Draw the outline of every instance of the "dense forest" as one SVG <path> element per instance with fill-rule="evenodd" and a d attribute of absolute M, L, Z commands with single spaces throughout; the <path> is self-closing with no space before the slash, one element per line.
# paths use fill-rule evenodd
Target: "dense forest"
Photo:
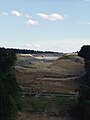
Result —
<path fill-rule="evenodd" d="M 90 45 L 86 45 L 88 46 L 82 46 L 81 50 L 79 51 L 78 55 L 84 58 L 85 64 L 85 70 L 86 74 L 84 80 L 82 82 L 81 87 L 79 91 L 79 101 L 78 105 L 79 103 L 78 107 L 78 111 L 77 109 L 78 113 L 78 119 L 81 120 L 90 120 Z"/>
<path fill-rule="evenodd" d="M 14 53 L 9 53 L 6 49 L 2 48 L 0 48 L 0 120 L 16 120 L 17 113 L 20 108 L 20 98 L 19 91 L 20 89 L 17 82 L 16 83 L 16 79 L 14 73 L 14 66 L 13 68 L 16 58 L 16 57 Z"/>

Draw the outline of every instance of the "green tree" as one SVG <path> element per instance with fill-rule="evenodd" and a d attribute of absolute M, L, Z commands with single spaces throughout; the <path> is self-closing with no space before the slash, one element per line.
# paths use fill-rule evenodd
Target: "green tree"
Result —
<path fill-rule="evenodd" d="M 14 53 L 11 53 L 7 52 L 7 50 L 3 48 L 0 48 L 0 120 L 15 120 L 17 115 L 18 110 L 20 103 L 19 87 L 15 77 L 13 69 L 15 68 L 13 67 L 16 59 L 16 57 Z"/>

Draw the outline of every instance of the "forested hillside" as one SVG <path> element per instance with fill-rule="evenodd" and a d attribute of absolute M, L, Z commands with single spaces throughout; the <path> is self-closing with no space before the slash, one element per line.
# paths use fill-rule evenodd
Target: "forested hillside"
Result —
<path fill-rule="evenodd" d="M 20 104 L 19 97 L 20 97 L 19 92 L 19 87 L 17 82 L 16 81 L 15 76 L 13 70 L 14 69 L 13 66 L 15 62 L 16 58 L 15 54 L 11 53 L 9 53 L 6 49 L 2 48 L 0 48 L 0 120 L 15 120 L 17 115 L 18 109 L 20 108 Z"/>

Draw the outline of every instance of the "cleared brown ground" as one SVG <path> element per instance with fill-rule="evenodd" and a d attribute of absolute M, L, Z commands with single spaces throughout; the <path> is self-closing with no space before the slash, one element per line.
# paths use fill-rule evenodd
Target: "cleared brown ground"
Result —
<path fill-rule="evenodd" d="M 34 57 L 36 56 L 34 55 L 26 56 L 18 55 L 18 57 L 15 68 L 15 72 L 17 80 L 20 85 L 23 92 L 32 93 L 69 93 L 75 93 L 75 91 L 79 88 L 80 82 L 81 79 L 84 74 L 84 64 L 83 59 L 75 55 L 76 56 L 70 56 L 69 58 L 63 57 L 56 60 L 46 60 L 41 56 Z M 74 120 L 71 118 L 67 117 L 63 117 L 63 118 L 59 116 L 60 117 L 54 116 L 48 116 L 45 112 L 41 114 L 42 113 L 33 113 L 24 111 L 24 112 L 19 113 L 19 120 Z M 54 109 L 53 106 L 52 109 Z M 45 55 L 44 56 L 45 58 Z"/>
<path fill-rule="evenodd" d="M 84 65 L 83 61 L 80 57 L 76 56 L 72 59 L 59 59 L 51 61 L 47 61 L 36 59 L 33 60 L 32 57 L 18 57 L 18 59 L 16 65 L 16 72 L 15 70 L 17 80 L 22 87 L 24 90 L 24 88 L 31 92 L 74 92 L 75 88 L 77 89 L 79 84 L 78 83 L 79 78 L 84 72 Z"/>

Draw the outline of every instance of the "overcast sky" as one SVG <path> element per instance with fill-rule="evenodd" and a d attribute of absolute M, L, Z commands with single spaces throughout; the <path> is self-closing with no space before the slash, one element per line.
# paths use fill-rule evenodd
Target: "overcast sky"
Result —
<path fill-rule="evenodd" d="M 86 45 L 90 44 L 90 0 L 1 0 L 0 3 L 0 46 L 2 47 L 17 48 L 21 48 L 39 50 L 45 50 L 64 52 L 70 52 L 79 51 L 82 45 Z"/>

